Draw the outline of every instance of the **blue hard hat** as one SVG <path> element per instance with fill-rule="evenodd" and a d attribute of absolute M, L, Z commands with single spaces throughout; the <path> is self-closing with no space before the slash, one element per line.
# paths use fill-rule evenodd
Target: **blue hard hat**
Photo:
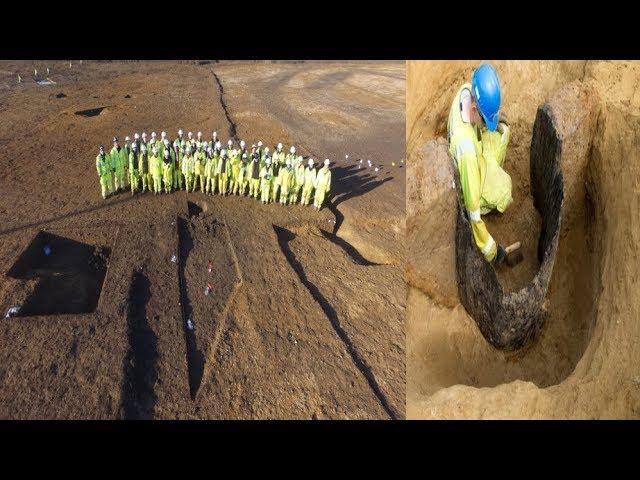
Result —
<path fill-rule="evenodd" d="M 497 127 L 499 119 L 499 112 L 501 101 L 501 93 L 499 81 L 497 73 L 491 65 L 487 64 L 481 64 L 474 72 L 472 78 L 472 93 L 481 114 L 487 126 L 490 131 L 495 131 Z"/>

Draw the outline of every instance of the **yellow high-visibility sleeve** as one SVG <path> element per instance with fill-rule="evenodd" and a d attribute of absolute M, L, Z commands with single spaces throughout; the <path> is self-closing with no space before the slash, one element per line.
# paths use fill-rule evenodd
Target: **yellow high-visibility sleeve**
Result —
<path fill-rule="evenodd" d="M 492 261 L 496 254 L 497 246 L 494 240 L 488 231 L 481 217 L 480 206 L 481 191 L 482 187 L 481 181 L 480 172 L 475 151 L 471 150 L 467 150 L 458 157 L 461 186 L 462 190 L 465 207 L 467 208 L 475 242 L 487 261 Z"/>

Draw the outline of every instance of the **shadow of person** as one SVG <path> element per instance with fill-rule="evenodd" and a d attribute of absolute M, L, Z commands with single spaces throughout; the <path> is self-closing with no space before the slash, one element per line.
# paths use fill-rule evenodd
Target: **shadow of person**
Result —
<path fill-rule="evenodd" d="M 381 178 L 371 174 L 366 168 L 359 168 L 353 164 L 348 166 L 337 166 L 332 169 L 332 191 L 330 197 L 330 201 L 334 207 L 347 200 L 357 197 L 373 190 L 384 183 L 392 179 L 392 176 Z"/>

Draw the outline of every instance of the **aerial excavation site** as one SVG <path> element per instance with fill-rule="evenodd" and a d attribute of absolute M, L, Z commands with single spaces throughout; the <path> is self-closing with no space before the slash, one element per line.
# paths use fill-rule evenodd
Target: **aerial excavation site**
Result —
<path fill-rule="evenodd" d="M 4 61 L 0 63 L 0 273 L 0 419 L 403 419 L 405 415 L 405 83 L 405 62 L 73 61 Z"/>

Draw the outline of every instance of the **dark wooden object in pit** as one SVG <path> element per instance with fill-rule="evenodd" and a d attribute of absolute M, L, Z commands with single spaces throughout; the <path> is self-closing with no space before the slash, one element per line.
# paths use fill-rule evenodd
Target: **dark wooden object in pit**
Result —
<path fill-rule="evenodd" d="M 551 108 L 546 104 L 538 109 L 534 126 L 530 154 L 530 166 L 531 188 L 535 206 L 542 218 L 542 226 L 538 246 L 539 271 L 528 285 L 517 292 L 505 293 L 492 266 L 486 261 L 474 242 L 469 221 L 463 205 L 458 173 L 454 172 L 458 196 L 458 206 L 456 232 L 456 269 L 458 289 L 462 304 L 477 324 L 483 336 L 496 348 L 511 351 L 519 349 L 538 333 L 543 323 L 543 304 L 551 277 L 557 251 L 562 215 L 563 193 L 563 176 L 560 167 L 562 144 L 554 120 Z"/>

